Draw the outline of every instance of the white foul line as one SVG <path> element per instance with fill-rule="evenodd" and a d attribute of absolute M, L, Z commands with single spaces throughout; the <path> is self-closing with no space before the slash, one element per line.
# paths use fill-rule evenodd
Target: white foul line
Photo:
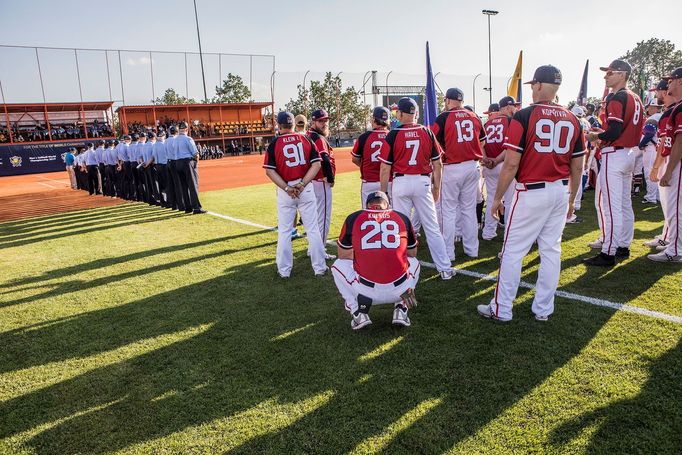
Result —
<path fill-rule="evenodd" d="M 610 308 L 616 310 L 642 315 L 675 323 L 682 324 L 682 317 L 643 308 L 631 305 L 613 302 L 605 300 L 564 291 L 557 290 L 554 295 L 567 299 L 586 303 L 597 306 Z M 265 230 L 276 231 L 277 227 L 266 226 L 257 223 L 208 211 L 209 215 L 237 223 Z M 464 269 L 453 268 L 459 274 L 484 280 L 496 282 L 498 277 L 481 273 Z M 518 286 L 529 289 L 535 289 L 534 285 L 522 280 Z M 436 269 L 435 264 L 424 261 L 419 261 L 423 266 L 429 268 Z M 332 240 L 327 244 L 336 244 Z"/>

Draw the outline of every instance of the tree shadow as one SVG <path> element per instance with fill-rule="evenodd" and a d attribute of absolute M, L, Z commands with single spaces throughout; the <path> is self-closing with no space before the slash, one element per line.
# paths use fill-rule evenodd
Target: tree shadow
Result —
<path fill-rule="evenodd" d="M 36 226 L 48 226 L 54 223 L 70 222 L 85 217 L 98 217 L 120 213 L 126 213 L 146 209 L 146 205 L 131 203 L 127 203 L 119 205 L 91 208 L 34 217 L 24 218 L 18 220 L 8 221 L 0 223 L 0 232 L 7 232 L 31 229 Z"/>

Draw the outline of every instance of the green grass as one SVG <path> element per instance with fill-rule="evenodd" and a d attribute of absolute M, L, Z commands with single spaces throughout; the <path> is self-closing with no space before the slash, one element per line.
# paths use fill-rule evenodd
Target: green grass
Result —
<path fill-rule="evenodd" d="M 315 280 L 305 253 L 305 240 L 295 240 L 295 267 L 290 281 L 277 280 L 274 262 L 275 234 L 209 216 L 183 216 L 132 204 L 0 224 L 0 409 L 0 453 L 72 454 L 77 453 L 445 453 L 679 453 L 682 442 L 682 325 L 558 298 L 555 317 L 547 324 L 535 323 L 530 312 L 531 291 L 520 289 L 514 320 L 508 324 L 491 323 L 475 315 L 475 305 L 489 301 L 494 283 L 463 276 L 444 283 L 426 268 L 417 291 L 421 305 L 412 313 L 413 327 L 403 331 L 390 326 L 391 308 L 372 308 L 373 327 L 355 334 L 330 276 Z M 649 263 L 641 243 L 660 229 L 660 208 L 635 205 L 638 219 L 632 257 L 610 271 L 587 269 L 579 262 L 588 252 L 585 243 L 597 237 L 591 193 L 587 193 L 582 214 L 587 222 L 566 227 L 560 289 L 682 316 L 682 275 L 679 266 Z M 276 224 L 274 191 L 271 184 L 202 194 L 203 205 L 210 210 L 267 225 Z M 336 188 L 332 233 L 337 233 L 344 217 L 359 205 L 357 173 L 340 175 Z M 480 260 L 457 261 L 457 267 L 495 274 L 501 240 L 483 244 Z M 539 261 L 534 250 L 526 260 L 523 279 L 534 283 Z M 419 256 L 429 259 L 425 244 Z"/>

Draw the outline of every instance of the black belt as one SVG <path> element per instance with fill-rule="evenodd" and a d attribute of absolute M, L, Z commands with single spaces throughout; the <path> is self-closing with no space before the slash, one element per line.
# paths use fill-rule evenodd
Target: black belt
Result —
<path fill-rule="evenodd" d="M 362 284 L 369 287 L 373 288 L 375 287 L 376 283 L 370 281 L 358 276 L 358 281 Z M 406 272 L 404 275 L 397 280 L 392 283 L 395 287 L 399 286 L 401 284 L 407 279 L 408 275 Z"/>
<path fill-rule="evenodd" d="M 408 174 L 400 173 L 396 173 L 395 172 L 394 177 L 401 177 L 407 175 L 417 175 L 415 174 Z M 428 173 L 425 173 L 421 174 L 418 175 L 422 176 L 429 176 L 432 174 Z"/>
<path fill-rule="evenodd" d="M 546 183 L 544 182 L 538 182 L 540 183 L 525 184 L 525 189 L 528 190 L 541 189 L 546 187 Z M 568 183 L 568 179 L 564 179 L 563 178 L 562 183 L 565 187 Z"/>

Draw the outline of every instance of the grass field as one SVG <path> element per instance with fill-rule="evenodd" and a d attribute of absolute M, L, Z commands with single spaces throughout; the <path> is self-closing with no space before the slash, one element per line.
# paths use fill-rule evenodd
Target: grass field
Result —
<path fill-rule="evenodd" d="M 274 262 L 276 234 L 211 216 L 183 216 L 135 203 L 0 224 L 0 406 L 0 453 L 264 453 L 283 454 L 316 453 L 681 453 L 682 437 L 682 325 L 558 297 L 555 316 L 546 325 L 534 322 L 530 310 L 532 291 L 521 289 L 512 323 L 498 324 L 478 317 L 474 307 L 491 299 L 494 282 L 459 275 L 447 283 L 425 268 L 417 292 L 421 304 L 411 315 L 413 326 L 403 331 L 390 326 L 391 307 L 374 307 L 372 327 L 355 334 L 330 276 L 314 278 L 305 253 L 306 240 L 295 240 L 295 267 L 290 281 L 277 280 Z M 597 237 L 591 193 L 587 193 L 581 214 L 587 222 L 566 227 L 560 289 L 682 317 L 682 273 L 679 266 L 648 262 L 642 242 L 660 231 L 660 209 L 635 202 L 637 222 L 632 257 L 611 270 L 587 269 L 579 262 L 588 252 L 585 244 Z M 274 190 L 271 184 L 203 193 L 201 202 L 211 211 L 270 226 L 276 223 Z M 359 206 L 358 173 L 340 174 L 335 191 L 333 233 L 337 233 L 345 216 Z M 501 240 L 481 244 L 481 259 L 455 262 L 457 267 L 488 274 L 496 273 Z M 527 256 L 523 279 L 534 283 L 538 265 L 536 251 Z M 430 258 L 424 244 L 419 257 Z"/>

